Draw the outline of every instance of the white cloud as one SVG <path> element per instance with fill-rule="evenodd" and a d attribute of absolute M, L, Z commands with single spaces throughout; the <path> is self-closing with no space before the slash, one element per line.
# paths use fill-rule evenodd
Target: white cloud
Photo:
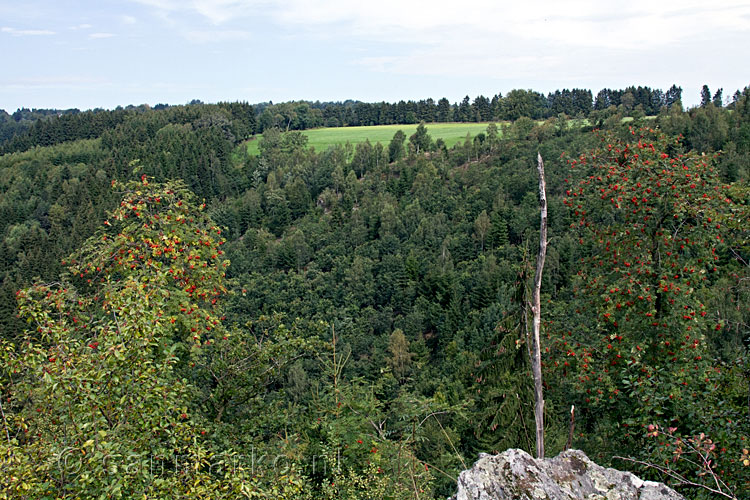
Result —
<path fill-rule="evenodd" d="M 340 0 L 131 0 L 154 9 L 162 17 L 174 23 L 180 33 L 190 41 L 204 43 L 246 39 L 250 37 L 246 27 L 252 22 L 261 22 L 300 41 L 327 40 L 352 48 L 365 48 L 356 63 L 375 71 L 411 75 L 456 75 L 498 78 L 531 78 L 543 71 L 570 74 L 572 65 L 585 68 L 585 61 L 595 60 L 605 64 L 617 57 L 628 57 L 633 62 L 638 55 L 649 56 L 700 40 L 713 41 L 720 35 L 734 34 L 750 39 L 750 0 L 726 0 L 713 4 L 700 0 L 631 0 L 627 3 L 616 0 L 527 0 L 520 2 L 481 0 L 459 3 L 452 0 L 381 0 L 377 3 Z M 579 52 L 582 59 L 572 60 Z M 606 69 L 600 63 L 598 72 Z"/>
<path fill-rule="evenodd" d="M 190 41 L 197 43 L 204 43 L 248 40 L 248 39 L 252 38 L 252 33 L 247 31 L 239 30 L 207 30 L 203 31 L 197 30 L 183 32 L 183 36 Z"/>
<path fill-rule="evenodd" d="M 632 0 L 628 2 L 597 0 L 528 0 L 524 2 L 509 2 L 493 0 L 476 0 L 462 4 L 449 0 L 416 1 L 402 0 L 382 0 L 378 2 L 356 2 L 349 0 L 132 0 L 174 16 L 190 12 L 215 25 L 228 24 L 259 16 L 270 17 L 282 26 L 325 36 L 350 36 L 371 41 L 432 43 L 448 39 L 459 46 L 465 41 L 485 40 L 491 45 L 493 39 L 510 36 L 575 46 L 622 48 L 636 48 L 647 43 L 652 47 L 676 42 L 703 34 L 725 30 L 750 31 L 750 2 L 746 0 L 723 0 L 720 6 L 709 4 L 702 0 Z"/>
<path fill-rule="evenodd" d="M 448 0 L 434 0 L 428 4 L 398 0 L 359 3 L 346 0 L 290 0 L 281 8 L 274 9 L 273 14 L 280 22 L 302 28 L 326 25 L 346 34 L 374 40 L 390 40 L 394 35 L 403 40 L 433 42 L 440 39 L 449 39 L 461 45 L 464 40 L 484 39 L 491 43 L 493 37 L 509 36 L 578 46 L 630 48 L 639 44 L 660 45 L 718 30 L 750 30 L 750 3 L 745 0 L 727 0 L 719 7 L 695 0 L 634 0 L 627 3 L 596 0 L 578 0 L 566 1 L 530 0 L 512 3 L 489 0 L 476 0 L 460 5 Z"/>
<path fill-rule="evenodd" d="M 278 2 L 266 0 L 188 0 L 184 1 L 176 0 L 132 0 L 138 3 L 148 6 L 164 13 L 178 13 L 187 11 L 195 13 L 205 18 L 213 24 L 218 25 L 233 20 L 250 17 L 260 8 L 270 8 L 275 10 L 274 6 L 281 7 Z"/>
<path fill-rule="evenodd" d="M 291 0 L 285 9 L 279 9 L 273 14 L 280 24 L 293 27 L 305 36 L 319 36 L 333 39 L 342 38 L 383 44 L 359 61 L 362 65 L 378 71 L 410 75 L 454 75 L 491 77 L 500 79 L 537 77 L 542 73 L 570 73 L 570 66 L 578 62 L 570 59 L 575 52 L 584 52 L 588 58 L 609 56 L 610 60 L 625 55 L 652 54 L 700 39 L 712 40 L 719 33 L 750 34 L 750 3 L 746 0 L 728 0 L 719 7 L 695 0 L 633 0 L 627 4 L 597 0 L 550 1 L 534 0 L 514 3 L 478 0 L 460 6 L 449 0 L 434 0 L 427 5 L 399 0 L 359 3 L 342 0 Z"/>
<path fill-rule="evenodd" d="M 261 6 L 270 4 L 270 2 L 266 2 L 255 0 L 193 0 L 189 3 L 194 10 L 215 24 L 221 24 L 233 19 L 249 17 Z"/>
<path fill-rule="evenodd" d="M 55 31 L 45 30 L 39 30 L 29 29 L 21 30 L 9 27 L 1 27 L 0 32 L 7 33 L 14 36 L 46 36 L 55 35 Z"/>
<path fill-rule="evenodd" d="M 133 16 L 128 15 L 125 15 L 121 16 L 121 23 L 131 25 L 136 23 L 137 19 Z"/>
<path fill-rule="evenodd" d="M 84 30 L 89 29 L 93 27 L 91 24 L 80 24 L 78 25 L 69 27 L 70 30 Z"/>
<path fill-rule="evenodd" d="M 162 10 L 169 11 L 179 9 L 180 5 L 180 2 L 172 0 L 133 0 L 137 3 L 143 4 L 148 6 Z"/>
<path fill-rule="evenodd" d="M 95 39 L 101 39 L 110 38 L 115 36 L 116 35 L 112 33 L 102 32 L 99 32 L 95 33 L 91 33 L 88 38 Z"/>

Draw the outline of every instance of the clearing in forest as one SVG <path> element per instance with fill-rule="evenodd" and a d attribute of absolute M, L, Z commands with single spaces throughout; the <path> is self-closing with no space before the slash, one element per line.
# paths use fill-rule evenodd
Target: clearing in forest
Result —
<path fill-rule="evenodd" d="M 379 142 L 386 146 L 391 140 L 396 131 L 402 130 L 407 138 L 415 133 L 418 124 L 397 124 L 395 125 L 361 126 L 353 127 L 338 127 L 311 129 L 302 131 L 308 138 L 308 145 L 314 147 L 316 151 L 323 151 L 332 146 L 343 145 L 348 142 L 353 145 L 368 140 L 373 144 Z M 465 139 L 467 132 L 473 137 L 481 132 L 485 132 L 489 123 L 429 123 L 425 125 L 433 141 L 441 139 L 445 142 L 447 147 L 451 147 L 455 144 Z M 262 133 L 247 142 L 248 154 L 256 155 L 260 152 L 258 147 Z"/>

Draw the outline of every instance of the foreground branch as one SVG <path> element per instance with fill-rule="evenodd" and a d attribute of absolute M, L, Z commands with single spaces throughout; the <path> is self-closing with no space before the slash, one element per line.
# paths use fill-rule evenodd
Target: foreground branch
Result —
<path fill-rule="evenodd" d="M 648 468 L 652 468 L 678 481 L 679 485 L 701 488 L 729 499 L 736 500 L 736 497 L 733 495 L 706 485 L 694 482 L 689 480 L 680 474 L 671 469 L 654 464 L 626 457 L 617 456 L 613 456 L 613 458 L 631 462 L 644 466 Z"/>

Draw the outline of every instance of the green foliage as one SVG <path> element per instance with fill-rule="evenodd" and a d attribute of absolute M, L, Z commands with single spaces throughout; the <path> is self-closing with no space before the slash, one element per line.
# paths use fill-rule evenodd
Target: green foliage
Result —
<path fill-rule="evenodd" d="M 583 319 L 576 325 L 562 323 L 554 338 L 554 368 L 548 372 L 554 377 L 561 377 L 573 400 L 599 422 L 619 420 L 620 434 L 608 437 L 619 442 L 621 449 L 637 454 L 642 452 L 642 427 L 665 421 L 685 435 L 705 433 L 719 440 L 730 455 L 739 453 L 740 440 L 730 438 L 739 407 L 711 397 L 721 382 L 723 358 L 715 351 L 726 323 L 723 316 L 708 306 L 723 276 L 733 275 L 743 263 L 737 252 L 741 239 L 738 223 L 747 216 L 740 200 L 732 200 L 732 190 L 720 180 L 712 158 L 694 153 L 681 153 L 681 144 L 651 130 L 641 130 L 628 143 L 606 134 L 599 149 L 571 160 L 572 178 L 565 202 L 572 214 L 571 230 L 579 231 L 579 244 L 587 248 L 588 257 L 582 260 L 575 286 L 578 297 L 566 314 L 574 313 Z"/>
<path fill-rule="evenodd" d="M 122 202 L 101 228 L 68 262 L 68 273 L 59 284 L 37 283 L 18 294 L 21 313 L 31 327 L 15 345 L 3 340 L 2 394 L 7 404 L 3 423 L 8 434 L 1 451 L 9 482 L 5 490 L 8 494 L 38 497 L 76 498 L 82 494 L 124 499 L 139 496 L 181 498 L 222 498 L 245 487 L 243 469 L 224 477 L 214 474 L 216 452 L 205 438 L 205 417 L 193 403 L 195 387 L 190 381 L 204 370 L 244 376 L 235 392 L 257 384 L 274 373 L 267 368 L 288 355 L 289 349 L 280 346 L 278 336 L 262 345 L 238 346 L 223 329 L 218 301 L 227 291 L 224 275 L 228 261 L 222 258 L 220 230 L 214 226 L 181 183 L 151 184 L 144 175 L 141 181 L 122 185 Z M 209 396 L 217 405 L 229 405 L 228 389 L 218 380 Z M 250 355 L 257 371 L 243 370 Z"/>

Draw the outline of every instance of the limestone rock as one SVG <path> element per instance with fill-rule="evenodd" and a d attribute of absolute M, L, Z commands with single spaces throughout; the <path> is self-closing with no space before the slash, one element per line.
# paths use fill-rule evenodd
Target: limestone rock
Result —
<path fill-rule="evenodd" d="M 453 500 L 685 500 L 678 493 L 661 483 L 642 480 L 632 473 L 599 466 L 590 460 L 581 450 L 567 450 L 554 458 L 537 460 L 521 449 L 510 449 L 499 455 L 481 454 L 473 468 L 462 472 L 458 479 L 458 491 Z"/>

